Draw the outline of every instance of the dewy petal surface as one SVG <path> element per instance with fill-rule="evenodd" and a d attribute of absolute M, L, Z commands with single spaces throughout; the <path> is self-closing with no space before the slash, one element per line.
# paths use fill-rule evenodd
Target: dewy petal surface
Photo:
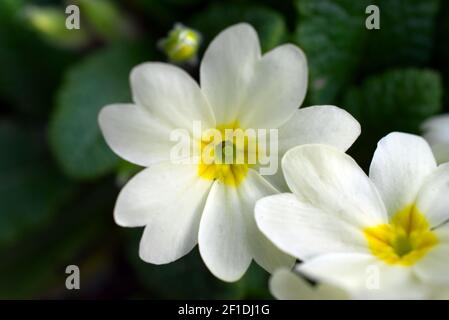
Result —
<path fill-rule="evenodd" d="M 423 211 L 432 228 L 437 227 L 443 223 L 449 221 L 449 163 L 447 163 L 439 166 L 426 180 L 419 192 L 417 200 L 417 205 L 422 213 Z"/>
<path fill-rule="evenodd" d="M 149 112 L 151 115 L 174 128 L 192 130 L 193 122 L 200 121 L 203 129 L 214 127 L 215 123 L 213 112 L 198 85 L 190 76 L 187 72 L 175 66 L 164 63 L 148 62 L 150 63 L 144 63 L 134 68 L 131 73 L 131 83 L 133 98 L 136 104 Z"/>
<path fill-rule="evenodd" d="M 174 165 L 170 163 L 160 163 L 142 171 L 129 181 L 122 190 L 119 195 L 114 212 L 114 217 L 117 225 L 132 227 L 146 225 L 140 246 L 140 256 L 145 261 L 156 264 L 170 263 L 188 253 L 197 243 L 197 237 L 200 219 L 211 183 L 198 178 L 196 172 L 196 165 Z"/>
<path fill-rule="evenodd" d="M 431 150 L 426 141 L 422 138 L 414 135 L 402 133 L 391 133 L 379 141 L 378 146 L 374 154 L 370 169 L 370 177 L 378 189 L 383 199 L 389 214 L 393 215 L 415 201 L 419 191 L 425 180 L 436 168 L 436 163 Z"/>
<path fill-rule="evenodd" d="M 371 226 L 387 222 L 387 215 L 381 199 L 375 187 L 363 171 L 352 158 L 343 152 L 332 147 L 323 145 L 304 145 L 292 149 L 286 153 L 282 161 L 282 168 L 288 185 L 299 200 L 332 215 L 336 218 L 358 227 Z"/>
<path fill-rule="evenodd" d="M 279 154 L 283 154 L 293 147 L 305 144 L 324 144 L 333 146 L 345 152 L 355 141 L 361 133 L 361 128 L 359 123 L 353 116 L 343 109 L 333 106 L 314 106 L 297 110 L 289 120 L 279 128 Z"/>
<path fill-rule="evenodd" d="M 306 94 L 308 77 L 307 62 L 304 53 L 296 46 L 289 44 L 285 44 L 274 49 L 264 55 L 256 64 L 254 73 L 249 84 L 241 106 L 238 118 L 243 128 L 277 128 L 286 122 L 295 112 L 302 103 Z"/>
<path fill-rule="evenodd" d="M 169 139 L 170 133 L 173 128 L 152 117 L 135 105 L 129 104 L 117 104 L 104 107 L 99 114 L 99 124 L 106 142 L 113 151 L 121 157 L 131 162 L 142 166 L 146 166 L 163 161 L 168 161 L 170 158 L 170 151 L 174 144 Z"/>
<path fill-rule="evenodd" d="M 200 68 L 200 77 L 201 89 L 204 93 L 214 111 L 217 123 L 230 123 L 235 121 L 238 115 L 250 81 L 252 79 L 255 67 L 261 56 L 259 40 L 256 32 L 249 24 L 238 24 L 228 28 L 223 31 L 211 42 L 204 55 Z"/>
<path fill-rule="evenodd" d="M 247 228 L 242 205 L 238 193 L 237 188 L 231 188 L 215 180 L 208 196 L 200 224 L 198 239 L 200 253 L 204 262 L 211 272 L 217 277 L 225 281 L 235 281 L 242 277 L 251 263 L 251 249 L 247 237 Z"/>
<path fill-rule="evenodd" d="M 343 252 L 363 252 L 368 253 L 366 242 L 360 229 L 344 220 L 340 219 L 330 212 L 325 212 L 306 203 L 301 203 L 294 194 L 285 193 L 270 196 L 262 199 L 257 202 L 255 210 L 256 214 L 256 220 L 260 229 L 271 241 L 284 251 L 302 260 L 321 254 Z"/>

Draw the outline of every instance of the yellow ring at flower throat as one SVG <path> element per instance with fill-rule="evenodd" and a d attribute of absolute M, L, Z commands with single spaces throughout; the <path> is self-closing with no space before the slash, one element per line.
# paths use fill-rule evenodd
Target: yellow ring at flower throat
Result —
<path fill-rule="evenodd" d="M 435 234 L 430 228 L 430 226 L 426 218 L 415 205 L 409 205 L 395 214 L 391 219 L 390 223 L 366 228 L 364 230 L 364 234 L 373 255 L 388 264 L 393 265 L 409 266 L 413 265 L 423 257 L 438 243 L 438 239 Z"/>
<path fill-rule="evenodd" d="M 238 122 L 234 122 L 224 125 L 220 125 L 215 128 L 215 132 L 219 134 L 221 138 L 217 140 L 211 135 L 207 134 L 203 134 L 200 143 L 200 160 L 198 166 L 198 175 L 202 178 L 209 180 L 217 180 L 226 185 L 237 187 L 246 178 L 249 168 L 256 164 L 249 163 L 248 154 L 252 153 L 249 149 L 250 142 L 255 144 L 255 154 L 254 156 L 257 162 L 257 143 L 240 128 Z M 227 156 L 232 149 L 232 153 L 231 162 Z M 206 155 L 214 160 L 212 161 L 206 161 Z M 238 158 L 239 151 L 242 157 Z M 231 131 L 231 136 L 228 135 Z"/>

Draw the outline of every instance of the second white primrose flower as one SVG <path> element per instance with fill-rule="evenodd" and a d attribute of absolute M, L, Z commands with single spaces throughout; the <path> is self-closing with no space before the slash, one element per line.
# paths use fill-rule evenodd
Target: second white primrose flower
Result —
<path fill-rule="evenodd" d="M 244 129 L 278 129 L 278 156 L 280 157 L 291 147 L 307 143 L 320 143 L 329 144 L 343 151 L 350 147 L 361 132 L 357 121 L 345 111 L 333 106 L 319 106 L 297 110 L 305 96 L 308 76 L 306 58 L 300 49 L 292 45 L 282 45 L 262 56 L 258 38 L 254 29 L 246 24 L 238 24 L 225 30 L 214 39 L 205 53 L 200 69 L 201 88 L 183 69 L 164 63 L 146 63 L 136 67 L 130 75 L 134 104 L 118 104 L 105 107 L 99 115 L 100 127 L 109 146 L 124 159 L 147 168 L 135 176 L 121 191 L 116 204 L 114 217 L 117 224 L 129 227 L 146 226 L 140 244 L 140 257 L 149 263 L 162 264 L 172 262 L 185 255 L 198 243 L 201 256 L 207 266 L 214 275 L 225 281 L 236 281 L 243 275 L 253 259 L 266 270 L 271 271 L 280 266 L 293 264 L 294 259 L 278 250 L 257 228 L 254 217 L 254 203 L 262 197 L 280 192 L 285 184 L 281 172 L 263 177 L 258 170 L 258 165 L 249 163 L 222 163 L 220 158 L 211 163 L 182 163 L 170 161 L 170 155 L 175 143 L 169 139 L 174 130 L 184 129 L 190 132 L 190 140 L 201 148 L 210 143 L 203 134 L 197 135 L 192 132 L 193 123 L 200 121 L 203 130 L 216 129 L 216 131 Z M 233 140 L 213 141 L 213 150 L 234 150 Z"/>
<path fill-rule="evenodd" d="M 439 163 L 449 162 L 449 113 L 448 114 L 435 116 L 425 121 L 422 128 L 424 132 L 424 138 L 428 141 L 432 148 L 436 158 Z"/>
<path fill-rule="evenodd" d="M 270 196 L 259 201 L 256 205 L 256 219 L 259 227 L 280 249 L 304 261 L 296 267 L 296 271 L 319 281 L 347 290 L 354 298 L 423 298 L 438 296 L 438 291 L 448 290 L 449 280 L 449 164 L 437 165 L 429 145 L 422 137 L 401 133 L 391 133 L 380 141 L 373 158 L 368 178 L 351 157 L 329 146 L 311 145 L 297 147 L 287 152 L 283 159 L 282 164 L 287 183 L 293 192 Z"/>

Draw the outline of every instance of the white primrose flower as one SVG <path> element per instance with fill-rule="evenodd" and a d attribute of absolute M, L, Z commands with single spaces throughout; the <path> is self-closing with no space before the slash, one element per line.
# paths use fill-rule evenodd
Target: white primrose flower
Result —
<path fill-rule="evenodd" d="M 257 223 L 262 232 L 282 250 L 304 261 L 295 270 L 317 280 L 343 288 L 358 297 L 381 298 L 424 298 L 429 296 L 434 286 L 449 288 L 449 164 L 437 165 L 429 145 L 421 137 L 400 133 L 391 133 L 380 141 L 372 161 L 368 178 L 352 158 L 341 151 L 329 146 L 317 145 L 308 145 L 297 147 L 287 152 L 282 161 L 282 166 L 287 183 L 293 193 L 273 195 L 257 201 L 255 210 Z"/>
<path fill-rule="evenodd" d="M 318 284 L 314 286 L 299 275 L 293 271 L 285 268 L 280 268 L 273 273 L 270 279 L 269 286 L 271 294 L 277 299 L 282 300 L 348 300 L 350 297 L 348 293 L 344 290 L 335 286 L 327 284 Z"/>
<path fill-rule="evenodd" d="M 424 132 L 424 138 L 428 141 L 432 148 L 436 158 L 439 163 L 449 162 L 449 114 L 445 114 L 447 115 L 442 115 L 433 117 L 424 122 L 422 128 Z"/>
<path fill-rule="evenodd" d="M 355 295 L 344 289 L 328 283 L 323 283 L 313 284 L 305 280 L 303 276 L 298 271 L 282 268 L 275 271 L 272 275 L 269 282 L 270 293 L 277 299 L 282 300 L 355 300 L 375 298 L 380 298 L 379 294 L 373 296 L 369 290 L 366 290 Z M 437 300 L 449 300 L 449 287 L 433 287 L 429 289 L 428 299 Z M 389 297 L 389 292 L 387 292 L 381 296 L 384 300 Z M 393 294 L 390 298 L 399 298 Z"/>
<path fill-rule="evenodd" d="M 278 250 L 258 229 L 254 217 L 254 205 L 259 198 L 279 192 L 285 184 L 280 169 L 273 175 L 262 176 L 258 164 L 250 163 L 247 156 L 239 163 L 223 162 L 221 157 L 237 148 L 234 139 L 211 140 L 207 134 L 210 130 L 223 131 L 278 129 L 278 145 L 270 146 L 270 154 L 276 155 L 275 163 L 290 147 L 307 143 L 326 143 L 343 151 L 351 146 L 360 133 L 359 123 L 347 112 L 332 106 L 318 106 L 297 110 L 305 96 L 308 76 L 306 58 L 300 49 L 290 44 L 280 46 L 262 56 L 258 38 L 254 29 L 249 24 L 238 24 L 223 31 L 214 39 L 205 53 L 200 69 L 201 88 L 183 69 L 164 63 L 147 63 L 137 66 L 130 74 L 134 104 L 116 104 L 103 108 L 99 116 L 99 123 L 106 141 L 113 151 L 130 162 L 147 167 L 128 182 L 119 195 L 114 212 L 115 222 L 121 226 L 132 227 L 145 226 L 138 253 L 144 261 L 155 264 L 164 264 L 174 261 L 187 254 L 198 243 L 201 256 L 207 266 L 216 277 L 226 281 L 236 281 L 244 274 L 253 259 L 266 270 L 271 271 L 280 266 L 292 266 L 295 259 Z M 177 144 L 170 139 L 171 134 L 181 128 L 189 134 L 188 141 L 201 150 L 201 157 L 195 161 L 173 161 L 171 153 Z M 204 161 L 202 151 L 212 145 L 212 161 Z M 191 125 L 201 122 L 202 132 L 196 134 Z M 256 157 L 268 147 L 256 144 Z M 251 137 L 244 136 L 243 150 L 247 148 Z"/>

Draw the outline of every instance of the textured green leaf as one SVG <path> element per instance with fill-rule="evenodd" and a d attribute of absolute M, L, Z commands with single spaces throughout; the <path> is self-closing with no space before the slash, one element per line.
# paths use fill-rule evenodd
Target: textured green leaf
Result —
<path fill-rule="evenodd" d="M 419 127 L 424 120 L 440 111 L 442 107 L 442 87 L 440 75 L 432 70 L 408 69 L 399 69 L 386 72 L 366 79 L 360 87 L 354 87 L 349 90 L 344 98 L 343 106 L 358 119 L 362 127 L 362 135 L 358 140 L 356 145 L 357 153 L 363 150 L 363 154 L 358 154 L 365 162 L 370 157 L 378 140 L 392 131 L 400 131 L 414 133 L 419 133 Z"/>
<path fill-rule="evenodd" d="M 393 66 L 397 67 L 404 66 L 420 66 L 425 65 L 430 62 L 434 45 L 436 24 L 436 19 L 439 7 L 440 0 L 376 0 L 375 3 L 379 8 L 380 12 L 380 30 L 370 30 L 368 33 L 369 38 L 365 55 L 365 68 L 368 70 L 379 69 Z"/>
<path fill-rule="evenodd" d="M 432 53 L 437 12 L 439 7 L 439 0 L 424 1 L 420 0 L 381 0 L 373 1 L 333 0 L 298 0 L 299 23 L 294 37 L 295 41 L 305 52 L 308 58 L 310 74 L 309 103 L 314 104 L 335 103 L 343 88 L 349 84 L 361 74 L 393 66 L 419 66 L 429 63 Z M 366 30 L 365 21 L 368 16 L 365 12 L 366 7 L 371 4 L 377 4 L 380 10 L 380 30 Z"/>
<path fill-rule="evenodd" d="M 80 179 L 92 179 L 111 172 L 118 165 L 118 159 L 106 145 L 100 131 L 97 121 L 98 112 L 106 105 L 112 103 L 126 103 L 131 101 L 130 89 L 128 81 L 130 70 L 137 64 L 143 61 L 141 49 L 127 46 L 105 49 L 90 56 L 84 61 L 72 68 L 68 73 L 58 95 L 56 109 L 51 119 L 49 135 L 51 147 L 62 169 L 67 175 Z"/>
<path fill-rule="evenodd" d="M 365 8 L 370 4 L 370 0 L 297 0 L 297 7 L 299 14 L 299 23 L 294 36 L 294 40 L 304 51 L 308 59 L 310 77 L 308 102 L 312 104 L 326 104 L 333 103 L 343 87 L 349 83 L 356 74 L 360 63 L 366 38 L 365 17 Z"/>
<path fill-rule="evenodd" d="M 203 11 L 195 15 L 190 21 L 189 25 L 195 28 L 203 34 L 207 43 L 221 31 L 228 26 L 241 22 L 247 22 L 254 26 L 259 35 L 263 52 L 269 50 L 281 43 L 285 39 L 286 27 L 282 16 L 274 10 L 259 6 L 251 6 L 225 3 L 227 4 L 214 4 L 208 7 Z"/>
<path fill-rule="evenodd" d="M 74 186 L 54 169 L 45 147 L 43 134 L 6 121 L 0 121 L 0 148 L 2 152 L 0 159 L 0 201 L 1 205 L 0 216 L 0 248 L 16 241 L 22 237 L 28 232 L 48 223 L 73 191 Z"/>

